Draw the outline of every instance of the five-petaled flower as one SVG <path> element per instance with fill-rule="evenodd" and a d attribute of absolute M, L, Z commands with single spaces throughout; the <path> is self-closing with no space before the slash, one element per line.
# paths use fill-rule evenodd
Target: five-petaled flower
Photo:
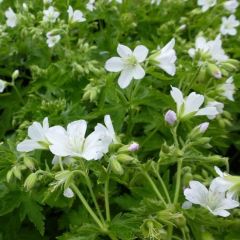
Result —
<path fill-rule="evenodd" d="M 52 6 L 49 7 L 49 8 L 43 11 L 44 17 L 43 15 L 43 20 L 44 22 L 48 22 L 52 23 L 56 22 L 56 21 L 60 14 L 59 12 L 55 10 L 56 9 Z"/>
<path fill-rule="evenodd" d="M 86 18 L 84 18 L 83 13 L 79 10 L 73 10 L 72 6 L 69 6 L 67 11 L 69 16 L 69 22 L 75 23 L 76 22 L 82 22 L 86 21 Z"/>
<path fill-rule="evenodd" d="M 198 2 L 197 2 L 199 6 L 203 7 L 202 8 L 202 10 L 201 8 L 202 12 L 205 12 L 210 8 L 216 5 L 217 0 L 198 0 Z"/>
<path fill-rule="evenodd" d="M 154 54 L 149 58 L 152 58 L 154 60 L 156 65 L 162 69 L 167 73 L 172 76 L 174 76 L 176 72 L 176 68 L 175 63 L 177 59 L 175 49 L 174 51 L 175 40 L 174 38 L 166 44 L 162 49 L 160 49 Z"/>
<path fill-rule="evenodd" d="M 233 94 L 234 96 L 235 90 L 235 84 L 233 82 L 233 78 L 232 76 L 228 78 L 225 83 L 224 83 L 220 85 L 219 85 L 218 89 L 220 90 L 220 94 L 228 99 L 228 100 L 233 101 L 234 101 Z"/>
<path fill-rule="evenodd" d="M 120 57 L 113 57 L 108 60 L 107 61 L 105 65 L 106 70 L 112 72 L 121 72 L 120 76 L 118 80 L 118 83 L 121 88 L 125 88 L 131 83 L 132 79 L 136 79 L 137 80 L 141 79 L 145 76 L 145 72 L 141 65 L 145 60 L 148 54 L 148 50 L 145 46 L 141 45 L 137 46 L 133 51 L 129 48 L 128 47 L 121 44 L 119 44 L 117 48 L 117 51 Z"/>
<path fill-rule="evenodd" d="M 47 39 L 47 44 L 49 48 L 52 48 L 53 47 L 60 41 L 61 37 L 59 34 L 55 35 L 52 35 L 51 31 L 50 33 L 49 31 L 46 35 Z"/>
<path fill-rule="evenodd" d="M 237 20 L 236 19 L 235 15 L 230 15 L 228 18 L 224 17 L 222 17 L 222 23 L 220 29 L 221 34 L 224 35 L 231 35 L 233 36 L 237 34 L 236 26 L 237 28 L 240 24 L 240 22 Z"/>
<path fill-rule="evenodd" d="M 230 215 L 230 212 L 226 210 L 235 208 L 239 206 L 239 202 L 229 197 L 226 197 L 226 195 L 224 191 L 220 191 L 223 189 L 219 189 L 220 186 L 214 181 L 212 181 L 210 185 L 209 190 L 201 183 L 197 181 L 190 181 L 189 186 L 190 184 L 190 188 L 186 188 L 184 191 L 185 198 L 190 202 L 194 204 L 197 204 L 207 209 L 214 215 L 219 216 L 226 217 Z"/>
<path fill-rule="evenodd" d="M 173 98 L 177 105 L 177 115 L 178 119 L 187 118 L 185 117 L 194 116 L 214 116 L 218 113 L 215 107 L 210 107 L 200 108 L 202 105 L 204 101 L 204 96 L 200 94 L 198 94 L 194 92 L 190 93 L 185 99 L 183 96 L 183 94 L 180 89 L 176 88 L 177 87 L 172 87 L 171 94 L 172 98 Z"/>

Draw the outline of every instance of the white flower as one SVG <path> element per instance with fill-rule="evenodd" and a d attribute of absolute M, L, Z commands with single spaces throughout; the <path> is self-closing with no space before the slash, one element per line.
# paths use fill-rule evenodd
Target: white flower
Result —
<path fill-rule="evenodd" d="M 62 158 L 62 163 L 68 165 L 72 163 L 73 163 L 73 158 L 69 157 L 65 157 L 63 158 L 59 156 L 55 155 L 52 160 L 52 164 L 54 165 L 58 165 L 60 161 L 60 158 Z"/>
<path fill-rule="evenodd" d="M 7 86 L 7 82 L 3 80 L 0 79 L 0 93 L 2 93 L 6 87 Z"/>
<path fill-rule="evenodd" d="M 46 35 L 47 39 L 47 44 L 49 48 L 52 48 L 53 47 L 60 41 L 61 37 L 58 33 L 58 35 L 52 35 L 51 31 L 50 33 L 49 31 Z"/>
<path fill-rule="evenodd" d="M 83 17 L 83 13 L 79 10 L 77 10 L 73 11 L 73 8 L 70 6 L 69 6 L 67 11 L 69 16 L 69 21 L 74 23 L 75 22 L 82 22 L 86 21 L 86 18 Z"/>
<path fill-rule="evenodd" d="M 92 11 L 96 9 L 95 4 L 95 0 L 89 0 L 87 4 L 86 3 L 86 8 L 90 11 Z"/>
<path fill-rule="evenodd" d="M 50 6 L 48 9 L 43 11 L 44 16 L 43 17 L 43 21 L 45 22 L 49 22 L 53 23 L 56 22 L 56 21 L 60 14 L 59 12 L 55 10 L 53 6 Z"/>
<path fill-rule="evenodd" d="M 237 199 L 237 195 L 240 189 L 239 187 L 240 181 L 240 177 L 238 176 L 233 176 L 227 173 L 223 172 L 217 167 L 215 166 L 214 168 L 216 172 L 219 176 L 213 180 L 214 182 L 214 183 L 219 190 L 220 191 L 224 192 L 227 191 L 227 196 Z"/>
<path fill-rule="evenodd" d="M 190 115 L 199 116 L 209 115 L 214 116 L 218 113 L 215 107 L 210 107 L 200 108 L 204 101 L 204 96 L 199 94 L 197 94 L 194 92 L 190 93 L 185 99 L 182 94 L 181 90 L 175 87 L 172 87 L 171 94 L 172 98 L 173 98 L 177 105 L 177 114 L 178 118 L 183 118 Z"/>
<path fill-rule="evenodd" d="M 108 151 L 108 147 L 112 140 L 109 136 L 104 133 L 106 132 L 96 130 L 86 137 L 85 136 L 87 128 L 87 122 L 84 120 L 79 120 L 71 123 L 67 125 L 67 130 L 60 126 L 55 126 L 49 129 L 47 136 L 48 141 L 49 140 L 50 144 L 49 148 L 52 153 L 58 156 L 62 156 L 64 157 L 68 156 L 75 157 L 81 157 L 87 160 L 97 160 L 101 158 Z"/>
<path fill-rule="evenodd" d="M 209 103 L 208 101 L 207 107 L 215 107 L 215 108 L 217 111 L 215 115 L 211 114 L 207 115 L 208 118 L 212 120 L 213 119 L 218 115 L 222 113 L 223 113 L 224 104 L 220 102 L 216 101 L 210 101 Z"/>
<path fill-rule="evenodd" d="M 145 72 L 140 63 L 144 62 L 148 54 L 148 50 L 145 46 L 141 45 L 137 46 L 133 51 L 129 48 L 128 47 L 121 44 L 118 44 L 117 51 L 120 57 L 113 57 L 106 61 L 105 68 L 107 71 L 114 72 L 121 72 L 120 76 L 118 79 L 118 83 L 121 88 L 125 88 L 131 83 L 132 79 L 136 79 L 137 80 L 141 79 L 145 76 Z"/>
<path fill-rule="evenodd" d="M 69 187 L 65 189 L 63 194 L 66 198 L 70 198 L 74 197 L 74 193 L 71 188 L 69 188 Z"/>
<path fill-rule="evenodd" d="M 151 2 L 149 3 L 153 4 L 160 5 L 161 1 L 162 0 L 151 0 Z"/>
<path fill-rule="evenodd" d="M 202 12 L 206 12 L 208 9 L 212 7 L 216 4 L 217 0 L 198 0 L 197 4 L 202 7 Z"/>
<path fill-rule="evenodd" d="M 228 57 L 225 53 L 222 47 L 222 45 L 221 36 L 219 35 L 214 39 L 216 40 L 208 41 L 209 51 L 210 54 L 213 60 L 220 62 L 226 61 L 228 58 Z"/>
<path fill-rule="evenodd" d="M 233 13 L 237 10 L 236 9 L 239 5 L 238 1 L 236 0 L 228 0 L 230 1 L 226 1 L 224 4 L 224 8 L 230 12 Z"/>
<path fill-rule="evenodd" d="M 218 186 L 218 184 L 217 186 L 213 180 L 211 184 L 210 185 L 209 190 L 202 184 L 200 182 L 196 181 L 190 181 L 189 186 L 190 184 L 190 188 L 187 188 L 184 190 L 184 194 L 187 200 L 193 204 L 197 204 L 209 210 L 213 215 L 218 216 L 226 217 L 230 215 L 230 213 L 226 210 L 235 208 L 239 206 L 238 202 L 232 199 L 225 196 L 225 192 L 221 191 L 219 191 Z"/>
<path fill-rule="evenodd" d="M 219 88 L 221 92 L 221 95 L 225 97 L 231 101 L 235 101 L 234 100 L 233 96 L 235 92 L 235 86 L 233 82 L 233 78 L 232 76 L 228 78 L 224 84 L 221 84 Z"/>
<path fill-rule="evenodd" d="M 158 66 L 162 69 L 167 73 L 172 76 L 174 76 L 176 72 L 176 69 L 175 62 L 177 59 L 175 50 L 173 49 L 175 44 L 175 39 L 170 40 L 165 46 L 152 56 L 157 63 L 157 67 Z"/>
<path fill-rule="evenodd" d="M 39 122 L 33 122 L 33 123 L 28 129 L 28 137 L 31 139 L 26 139 L 18 144 L 17 147 L 17 151 L 22 152 L 28 152 L 32 151 L 36 149 L 48 149 L 49 142 L 48 141 L 46 137 L 47 131 L 48 133 L 49 128 L 48 117 L 44 118 L 42 126 Z"/>
<path fill-rule="evenodd" d="M 236 19 L 235 15 L 230 15 L 228 18 L 224 17 L 222 17 L 222 23 L 220 29 L 221 34 L 226 35 L 231 35 L 233 36 L 237 34 L 237 32 L 236 27 L 240 25 L 240 22 L 237 20 Z"/>
<path fill-rule="evenodd" d="M 197 52 L 199 52 L 205 54 L 209 54 L 210 57 L 214 60 L 218 62 L 226 61 L 228 58 L 229 57 L 225 54 L 223 49 L 222 46 L 221 36 L 219 35 L 214 39 L 216 40 L 207 41 L 204 37 L 200 36 L 196 38 L 195 44 L 195 48 L 193 48 L 189 49 L 188 54 L 189 52 L 190 57 L 194 58 Z"/>
<path fill-rule="evenodd" d="M 8 27 L 14 28 L 17 24 L 17 16 L 13 10 L 11 10 L 13 9 L 9 7 L 8 10 L 5 11 L 5 16 L 7 19 L 6 23 Z"/>

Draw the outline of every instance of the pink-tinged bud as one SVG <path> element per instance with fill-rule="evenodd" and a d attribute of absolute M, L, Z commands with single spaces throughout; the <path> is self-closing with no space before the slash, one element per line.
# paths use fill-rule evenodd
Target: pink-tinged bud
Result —
<path fill-rule="evenodd" d="M 171 125 L 174 125 L 175 121 L 176 123 L 177 118 L 176 113 L 174 111 L 170 110 L 169 109 L 165 115 L 165 117 L 164 117 L 166 122 Z"/>
<path fill-rule="evenodd" d="M 139 150 L 139 144 L 135 142 L 134 142 L 131 144 L 130 145 L 128 148 L 129 151 L 134 152 Z"/>
<path fill-rule="evenodd" d="M 199 125 L 199 129 L 200 133 L 205 133 L 208 128 L 209 124 L 209 122 L 205 122 Z"/>

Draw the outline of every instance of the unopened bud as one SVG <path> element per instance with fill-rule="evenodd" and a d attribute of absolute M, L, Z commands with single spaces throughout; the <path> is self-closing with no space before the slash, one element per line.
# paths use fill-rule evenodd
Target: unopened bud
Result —
<path fill-rule="evenodd" d="M 123 175 L 124 171 L 123 167 L 121 165 L 117 159 L 116 158 L 112 158 L 111 161 L 111 169 L 115 174 L 119 175 Z"/>
<path fill-rule="evenodd" d="M 222 74 L 220 70 L 215 64 L 209 63 L 208 64 L 208 69 L 211 75 L 216 78 L 219 79 L 222 77 Z"/>
<path fill-rule="evenodd" d="M 18 166 L 14 166 L 12 169 L 14 176 L 20 180 L 21 180 L 22 175 L 21 172 L 20 167 Z"/>
<path fill-rule="evenodd" d="M 167 123 L 172 126 L 176 122 L 177 118 L 176 113 L 174 111 L 170 110 L 168 110 L 167 113 L 166 113 L 164 118 Z"/>
<path fill-rule="evenodd" d="M 19 70 L 15 70 L 12 75 L 12 79 L 15 80 L 18 78 L 19 74 Z"/>
<path fill-rule="evenodd" d="M 31 170 L 34 170 L 35 168 L 33 159 L 32 159 L 28 157 L 24 157 L 24 163 L 26 166 L 27 167 Z"/>
<path fill-rule="evenodd" d="M 199 128 L 200 133 L 205 133 L 209 126 L 209 122 L 205 122 L 203 123 L 198 126 Z"/>
<path fill-rule="evenodd" d="M 135 142 L 134 142 L 131 144 L 130 145 L 128 148 L 129 151 L 134 152 L 139 150 L 139 144 Z"/>
<path fill-rule="evenodd" d="M 35 173 L 31 173 L 26 179 L 24 183 L 24 187 L 28 190 L 32 189 L 35 184 L 37 180 L 37 174 Z"/>
<path fill-rule="evenodd" d="M 118 156 L 116 157 L 119 162 L 122 163 L 127 163 L 134 162 L 135 161 L 135 157 L 134 159 L 133 157 L 126 154 L 118 154 L 120 155 L 116 155 Z"/>
<path fill-rule="evenodd" d="M 0 93 L 2 93 L 6 87 L 8 83 L 5 81 L 0 79 Z"/>
<path fill-rule="evenodd" d="M 70 198 L 74 197 L 74 193 L 71 188 L 69 188 L 69 187 L 65 189 L 63 194 L 66 198 Z"/>

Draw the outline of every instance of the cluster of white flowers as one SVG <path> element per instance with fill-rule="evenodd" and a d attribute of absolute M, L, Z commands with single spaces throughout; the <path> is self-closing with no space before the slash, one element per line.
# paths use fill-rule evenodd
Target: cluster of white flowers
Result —
<path fill-rule="evenodd" d="M 240 178 L 222 172 L 219 168 L 215 167 L 215 170 L 220 177 L 213 179 L 209 187 L 209 190 L 201 183 L 197 181 L 189 181 L 190 188 L 186 188 L 184 191 L 185 196 L 188 201 L 183 204 L 183 208 L 188 208 L 192 206 L 192 203 L 199 205 L 205 208 L 210 211 L 213 215 L 225 217 L 229 216 L 230 212 L 226 210 L 235 208 L 239 206 L 239 202 L 237 200 L 238 187 L 240 180 Z"/>
<path fill-rule="evenodd" d="M 142 65 L 145 62 L 148 55 L 149 51 L 145 46 L 141 45 L 137 46 L 133 51 L 128 47 L 124 45 L 118 44 L 117 51 L 120 57 L 113 57 L 108 60 L 105 65 L 105 70 L 112 72 L 121 72 L 120 76 L 118 80 L 118 83 L 121 88 L 126 88 L 131 83 L 132 79 L 141 80 L 145 75 L 145 71 Z M 176 71 L 175 63 L 176 59 L 176 53 L 174 49 L 175 40 L 173 39 L 168 43 L 161 49 L 159 48 L 153 55 L 149 57 L 149 60 L 153 61 L 154 65 L 158 66 L 171 76 L 175 75 Z"/>
<path fill-rule="evenodd" d="M 49 149 L 55 156 L 62 157 L 79 157 L 83 158 L 87 160 L 98 160 L 102 158 L 102 156 L 108 152 L 108 148 L 110 144 L 117 141 L 111 119 L 109 115 L 106 115 L 104 119 L 105 126 L 101 124 L 97 124 L 93 132 L 86 137 L 85 135 L 87 130 L 87 122 L 84 120 L 80 120 L 69 123 L 66 129 L 61 126 L 57 126 L 49 127 L 48 118 L 44 118 L 42 126 L 39 122 L 34 122 L 28 129 L 28 138 L 21 142 L 17 146 L 17 150 L 21 152 L 29 152 L 38 149 Z M 56 158 L 54 162 L 57 162 Z"/>

